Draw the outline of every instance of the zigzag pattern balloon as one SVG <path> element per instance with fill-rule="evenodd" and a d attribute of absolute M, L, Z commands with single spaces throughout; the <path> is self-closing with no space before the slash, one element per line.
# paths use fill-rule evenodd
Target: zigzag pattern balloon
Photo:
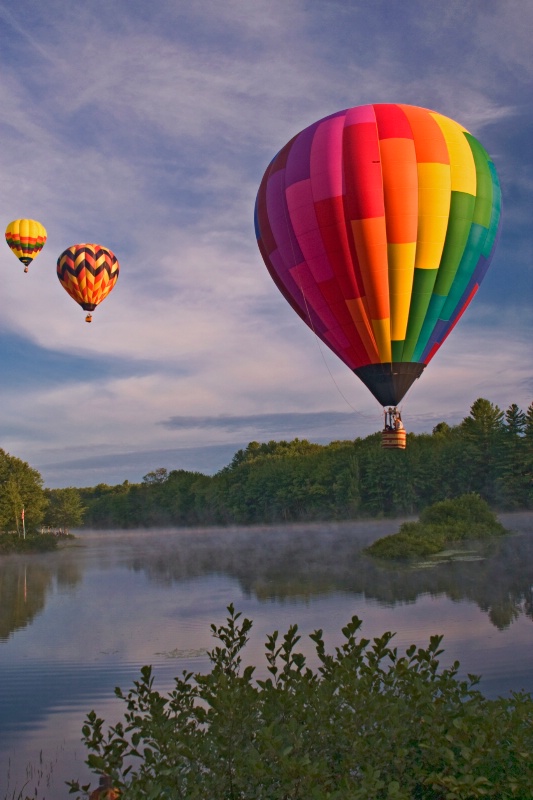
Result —
<path fill-rule="evenodd" d="M 396 405 L 438 350 L 478 290 L 494 251 L 500 224 L 501 194 L 494 164 L 480 143 L 460 124 L 434 111 L 402 104 L 377 104 L 351 108 L 326 117 L 300 132 L 283 147 L 266 170 L 257 195 L 255 221 L 259 249 L 276 286 L 303 320 L 361 379 L 382 405 Z"/>
<path fill-rule="evenodd" d="M 57 275 L 62 285 L 69 295 L 86 311 L 92 312 L 98 304 L 102 302 L 112 290 L 118 278 L 119 272 L 119 262 L 112 251 L 97 244 L 83 243 L 74 245 L 66 249 L 59 257 L 57 263 Z"/>

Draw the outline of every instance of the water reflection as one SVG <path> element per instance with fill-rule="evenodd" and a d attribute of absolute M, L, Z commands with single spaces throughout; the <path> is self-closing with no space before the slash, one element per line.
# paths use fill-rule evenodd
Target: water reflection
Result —
<path fill-rule="evenodd" d="M 105 719 L 118 719 L 112 688 L 131 686 L 143 664 L 153 664 L 159 687 L 166 692 L 183 669 L 203 672 L 209 668 L 206 651 L 213 646 L 209 625 L 223 623 L 229 602 L 255 621 L 247 654 L 248 662 L 264 669 L 264 643 L 268 633 L 297 623 L 302 634 L 301 649 L 310 660 L 315 652 L 307 633 L 322 627 L 330 649 L 341 643 L 341 628 L 355 613 L 363 619 L 364 636 L 380 635 L 385 630 L 397 631 L 396 643 L 400 650 L 412 643 L 425 644 L 431 634 L 444 633 L 446 664 L 458 659 L 464 672 L 483 674 L 482 691 L 491 697 L 522 689 L 532 691 L 532 656 L 533 513 L 501 520 L 518 532 L 471 553 L 451 557 L 415 568 L 388 568 L 363 556 L 364 546 L 399 528 L 396 521 L 244 529 L 86 532 L 55 554 L 0 558 L 0 763 L 11 761 L 13 781 L 21 787 L 26 763 L 37 763 L 42 749 L 48 759 L 61 752 L 53 798 L 69 796 L 61 781 L 67 777 L 89 778 L 80 744 L 80 730 L 86 712 L 93 707 Z M 0 798 L 13 795 L 7 790 L 0 770 Z"/>
<path fill-rule="evenodd" d="M 132 555 L 129 564 L 131 569 L 144 572 L 151 580 L 167 585 L 211 573 L 224 574 L 238 581 L 243 594 L 262 600 L 303 600 L 333 592 L 343 591 L 391 606 L 400 603 L 414 603 L 421 595 L 445 595 L 453 601 L 470 600 L 486 613 L 494 626 L 503 631 L 521 614 L 533 620 L 533 536 L 529 529 L 529 519 L 524 515 L 513 515 L 508 518 L 518 532 L 488 543 L 472 543 L 430 561 L 408 566 L 379 563 L 363 554 L 363 548 L 383 534 L 380 523 L 343 524 L 335 526 L 294 526 L 289 529 L 263 528 L 217 532 L 185 532 L 176 537 L 162 537 L 153 552 L 148 548 Z"/>
<path fill-rule="evenodd" d="M 43 611 L 48 594 L 56 588 L 71 588 L 81 581 L 81 572 L 72 560 L 55 561 L 47 556 L 10 556 L 0 559 L 0 641 L 4 641 L 15 631 L 31 624 L 35 617 Z"/>
<path fill-rule="evenodd" d="M 56 554 L 0 558 L 0 641 L 5 640 L 15 631 L 31 624 L 54 592 L 71 591 L 81 582 L 91 553 L 97 553 L 99 569 L 105 570 L 119 564 L 162 586 L 171 586 L 184 581 L 210 575 L 223 575 L 237 582 L 243 595 L 262 601 L 303 601 L 341 591 L 392 607 L 397 604 L 414 603 L 422 596 L 446 596 L 454 601 L 472 601 L 486 614 L 496 628 L 504 630 L 521 615 L 533 620 L 533 545 L 532 514 L 502 515 L 502 521 L 515 533 L 488 543 L 469 543 L 465 548 L 428 562 L 407 566 L 380 563 L 363 555 L 364 548 L 378 538 L 398 529 L 399 523 L 393 520 L 386 521 L 235 529 L 207 529 L 178 531 L 82 533 L 75 544 Z M 99 548 L 93 549 L 94 538 L 99 540 Z"/>

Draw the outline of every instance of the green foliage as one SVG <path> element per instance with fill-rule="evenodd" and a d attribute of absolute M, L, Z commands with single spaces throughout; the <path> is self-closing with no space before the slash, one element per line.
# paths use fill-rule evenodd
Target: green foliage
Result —
<path fill-rule="evenodd" d="M 506 530 L 498 521 L 486 502 L 473 492 L 456 498 L 438 502 L 426 508 L 422 511 L 418 522 L 406 522 L 402 524 L 398 533 L 381 538 L 368 547 L 365 552 L 374 557 L 392 559 L 408 559 L 426 556 L 437 553 L 449 545 L 467 540 L 483 539 L 504 534 Z"/>
<path fill-rule="evenodd" d="M 0 449 L 0 531 L 13 531 L 20 532 L 22 527 L 21 514 L 23 507 L 25 511 L 25 526 L 27 532 L 35 531 L 42 521 L 47 504 L 47 500 L 42 487 L 42 479 L 39 473 L 22 460 L 12 456 Z"/>
<path fill-rule="evenodd" d="M 52 534 L 42 534 L 30 533 L 24 539 L 22 536 L 11 533 L 0 533 L 0 554 L 18 553 L 43 552 L 51 551 L 56 549 L 58 545 L 58 539 Z"/>
<path fill-rule="evenodd" d="M 253 442 L 236 453 L 229 465 L 213 476 L 182 470 L 169 471 L 162 467 L 146 474 L 140 484 L 103 485 L 79 490 L 82 504 L 88 508 L 83 522 L 87 527 L 106 528 L 254 524 L 319 520 L 341 520 L 362 517 L 414 515 L 433 503 L 469 492 L 477 493 L 494 508 L 509 510 L 533 508 L 533 405 L 524 413 L 514 403 L 504 412 L 486 399 L 479 398 L 471 405 L 470 414 L 459 425 L 452 427 L 445 422 L 438 423 L 431 434 L 408 434 L 406 451 L 382 450 L 380 432 L 362 439 L 320 445 L 305 440 Z"/>
<path fill-rule="evenodd" d="M 204 674 L 183 673 L 168 696 L 155 691 L 152 669 L 145 666 L 130 692 L 115 691 L 127 706 L 123 720 L 106 730 L 104 721 L 91 711 L 83 727 L 84 742 L 89 751 L 88 764 L 96 773 L 108 775 L 128 800 L 168 798 L 194 800 L 327 800 L 413 800 L 471 800 L 475 798 L 530 798 L 533 779 L 533 698 L 520 692 L 507 699 L 488 700 L 475 688 L 478 678 L 458 679 L 458 662 L 445 669 L 439 663 L 441 636 L 432 636 L 427 647 L 410 646 L 402 655 L 392 645 L 393 634 L 388 632 L 371 641 L 360 637 L 361 620 L 355 617 L 343 628 L 344 642 L 333 654 L 327 653 L 320 629 L 311 634 L 320 667 L 311 669 L 297 647 L 300 637 L 295 625 L 281 638 L 276 631 L 266 639 L 267 679 L 254 680 L 254 667 L 242 668 L 242 655 L 252 624 L 229 606 L 227 624 L 211 629 L 217 644 L 210 654 L 211 672 Z M 72 795 L 90 790 L 74 781 L 69 784 Z"/>
<path fill-rule="evenodd" d="M 48 526 L 66 531 L 71 528 L 82 526 L 84 515 L 86 508 L 82 504 L 79 490 L 72 487 L 67 488 L 53 489 L 46 489 L 45 494 L 49 502 L 44 519 L 44 524 Z"/>

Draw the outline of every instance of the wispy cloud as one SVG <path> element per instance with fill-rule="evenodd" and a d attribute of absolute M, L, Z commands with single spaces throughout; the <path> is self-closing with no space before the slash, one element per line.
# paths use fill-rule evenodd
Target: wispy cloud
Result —
<path fill-rule="evenodd" d="M 432 421 L 464 414 L 477 391 L 502 405 L 526 402 L 532 363 L 528 342 L 531 322 L 525 311 L 532 287 L 529 205 L 531 160 L 527 129 L 531 114 L 527 31 L 533 12 L 519 3 L 489 4 L 482 14 L 474 1 L 438 7 L 419 1 L 408 4 L 264 0 L 184 3 L 162 0 L 149 10 L 141 2 L 75 4 L 54 0 L 40 6 L 23 0 L 15 13 L 3 3 L 0 13 L 9 32 L 2 51 L 2 131 L 0 212 L 6 222 L 20 215 L 42 220 L 50 239 L 27 276 L 6 246 L 1 252 L 0 345 L 3 349 L 0 427 L 3 447 L 33 464 L 67 463 L 71 449 L 105 459 L 127 453 L 126 478 L 144 475 L 143 454 L 244 445 L 251 439 L 296 436 L 330 438 L 364 436 L 380 427 L 382 412 L 360 382 L 321 345 L 282 299 L 263 266 L 253 234 L 253 204 L 262 173 L 277 150 L 301 128 L 338 109 L 364 102 L 404 101 L 431 107 L 460 120 L 494 152 L 504 188 L 505 222 L 497 258 L 472 308 L 408 396 L 411 429 L 431 429 Z M 117 287 L 86 326 L 81 309 L 66 295 L 55 276 L 56 258 L 68 245 L 93 240 L 114 249 L 122 267 Z M 72 472 L 49 471 L 44 480 L 71 480 Z"/>

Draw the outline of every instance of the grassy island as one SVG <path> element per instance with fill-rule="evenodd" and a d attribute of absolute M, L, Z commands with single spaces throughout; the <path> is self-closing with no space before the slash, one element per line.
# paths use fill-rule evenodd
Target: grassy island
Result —
<path fill-rule="evenodd" d="M 485 501 L 478 494 L 468 493 L 456 498 L 435 503 L 422 511 L 418 522 L 410 521 L 402 524 L 398 533 L 381 538 L 368 547 L 365 552 L 375 558 L 404 560 L 418 558 L 436 554 L 451 545 L 470 540 L 480 540 L 502 535 L 508 532 L 498 520 Z"/>
<path fill-rule="evenodd" d="M 0 532 L 0 555 L 16 553 L 37 553 L 50 551 L 56 549 L 60 538 L 51 533 L 32 533 L 24 537 L 16 534 Z"/>

